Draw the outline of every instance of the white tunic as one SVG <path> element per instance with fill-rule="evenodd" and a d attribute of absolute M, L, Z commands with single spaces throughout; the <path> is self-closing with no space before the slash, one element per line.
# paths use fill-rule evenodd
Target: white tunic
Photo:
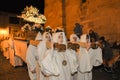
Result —
<path fill-rule="evenodd" d="M 78 66 L 74 65 L 74 62 L 73 64 L 74 60 L 72 56 L 69 56 L 70 54 L 68 51 L 64 52 L 51 51 L 47 51 L 46 54 L 49 54 L 43 59 L 42 64 L 42 70 L 45 75 L 49 76 L 49 80 L 71 80 L 71 74 L 77 71 L 77 67 Z M 64 59 L 65 60 L 67 61 L 67 65 L 63 65 L 62 63 Z M 71 61 L 70 59 L 71 57 Z"/>
<path fill-rule="evenodd" d="M 94 49 L 90 48 L 89 52 L 91 59 L 91 64 L 94 66 L 98 66 L 102 64 L 103 63 L 102 54 L 102 50 L 99 46 L 97 49 Z"/>
<path fill-rule="evenodd" d="M 38 60 L 39 68 L 40 72 L 39 70 L 39 75 L 40 79 L 38 80 L 45 80 L 46 79 L 45 76 L 41 71 L 41 61 L 43 60 L 45 52 L 47 51 L 46 42 L 47 41 L 41 41 L 39 45 L 37 46 L 38 56 Z"/>
<path fill-rule="evenodd" d="M 101 65 L 103 61 L 102 60 L 102 53 L 101 48 L 97 47 L 99 48 L 95 49 L 90 48 L 89 51 L 87 51 L 83 48 L 80 48 L 80 51 L 79 62 L 78 75 L 77 80 L 92 80 L 92 70 L 93 66 L 97 66 Z"/>
<path fill-rule="evenodd" d="M 71 49 L 67 49 L 68 53 L 67 55 L 70 57 L 68 57 L 70 62 L 71 73 L 72 75 L 71 76 L 71 80 L 77 80 L 77 67 L 78 69 L 77 59 L 76 52 L 75 51 Z"/>
<path fill-rule="evenodd" d="M 93 66 L 92 65 L 90 59 L 91 59 L 90 56 L 89 52 L 85 49 L 87 48 L 84 48 L 80 47 L 80 51 L 78 59 L 79 61 L 78 62 L 79 66 L 78 70 L 83 73 L 86 72 L 90 72 L 91 71 Z"/>
<path fill-rule="evenodd" d="M 39 73 L 40 69 L 39 71 L 38 57 L 37 47 L 34 46 L 30 44 L 27 49 L 27 53 L 26 58 L 27 65 L 29 74 L 31 80 L 39 80 Z M 42 40 L 42 36 L 40 32 L 38 32 L 36 37 L 35 40 Z M 35 71 L 35 73 L 30 72 L 32 71 Z"/>
<path fill-rule="evenodd" d="M 36 71 L 36 69 L 37 57 L 36 58 L 37 48 L 35 46 L 31 45 L 29 45 L 27 51 L 26 60 L 29 74 L 31 80 L 36 80 L 37 79 L 36 72 L 34 73 L 32 73 L 32 71 Z"/>
<path fill-rule="evenodd" d="M 78 75 L 77 80 L 92 80 L 92 70 L 93 66 L 98 66 L 102 64 L 102 50 L 98 47 L 97 49 L 93 49 L 91 48 L 88 50 L 85 48 L 80 47 L 80 51 L 78 52 L 80 52 L 78 58 L 78 62 L 79 66 L 78 71 Z M 90 42 L 90 39 L 87 39 L 87 35 L 85 34 L 84 33 L 81 37 L 80 42 L 87 42 L 85 43 Z"/>
<path fill-rule="evenodd" d="M 46 41 L 52 40 L 50 33 L 46 32 L 45 32 L 42 37 L 42 42 L 41 40 L 40 45 L 39 43 L 37 47 L 38 55 L 38 62 L 40 67 L 39 68 L 39 73 L 40 71 L 39 76 L 40 74 L 40 79 L 38 80 L 45 80 L 46 78 L 46 77 L 43 73 L 42 71 L 41 73 L 41 62 L 44 58 L 44 55 L 47 50 Z"/>

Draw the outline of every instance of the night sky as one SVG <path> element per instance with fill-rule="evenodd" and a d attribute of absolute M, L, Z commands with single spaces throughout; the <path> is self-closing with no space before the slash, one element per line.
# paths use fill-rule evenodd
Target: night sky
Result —
<path fill-rule="evenodd" d="M 31 5 L 39 9 L 39 12 L 43 14 L 44 12 L 44 0 L 1 0 L 0 5 L 0 11 L 8 12 L 13 13 L 21 14 L 21 13 L 24 9 L 26 6 L 30 6 Z"/>

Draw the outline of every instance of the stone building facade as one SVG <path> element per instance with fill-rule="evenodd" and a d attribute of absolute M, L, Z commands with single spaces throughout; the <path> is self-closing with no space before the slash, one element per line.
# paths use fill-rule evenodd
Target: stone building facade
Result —
<path fill-rule="evenodd" d="M 69 38 L 70 34 L 74 33 L 73 32 L 74 26 L 75 28 L 75 23 L 81 23 L 79 24 L 83 25 L 83 32 L 86 33 L 89 29 L 93 29 L 96 32 L 101 36 L 105 36 L 106 39 L 111 40 L 120 40 L 120 29 L 119 31 L 120 25 L 120 0 L 45 0 L 45 12 L 44 12 L 47 19 L 46 26 L 49 25 L 53 28 L 59 27 L 63 27 L 65 29 L 67 37 Z"/>

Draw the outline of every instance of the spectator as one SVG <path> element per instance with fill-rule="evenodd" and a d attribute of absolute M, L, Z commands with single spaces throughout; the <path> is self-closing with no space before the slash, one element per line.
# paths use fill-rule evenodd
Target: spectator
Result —
<path fill-rule="evenodd" d="M 82 28 L 84 27 L 78 23 L 75 24 L 74 33 L 79 37 L 80 39 L 80 37 L 83 33 Z"/>

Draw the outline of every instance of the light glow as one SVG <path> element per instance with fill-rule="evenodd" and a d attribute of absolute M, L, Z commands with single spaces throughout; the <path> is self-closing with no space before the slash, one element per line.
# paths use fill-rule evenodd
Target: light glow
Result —
<path fill-rule="evenodd" d="M 46 18 L 43 14 L 39 14 L 39 10 L 36 8 L 32 6 L 28 7 L 27 5 L 25 9 L 24 7 L 24 12 L 23 10 L 21 16 L 16 16 L 23 19 L 27 21 L 36 23 L 43 24 L 46 22 Z"/>
<path fill-rule="evenodd" d="M 7 32 L 6 30 L 1 30 L 0 33 L 4 35 L 8 33 Z"/>

